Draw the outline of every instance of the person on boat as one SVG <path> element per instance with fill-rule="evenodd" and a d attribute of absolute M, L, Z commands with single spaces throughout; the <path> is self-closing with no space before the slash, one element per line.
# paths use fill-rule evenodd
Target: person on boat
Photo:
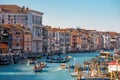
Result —
<path fill-rule="evenodd" d="M 36 63 L 33 68 L 35 71 L 37 68 Z"/>
<path fill-rule="evenodd" d="M 38 63 L 38 60 L 35 60 L 36 63 Z"/>
<path fill-rule="evenodd" d="M 38 70 L 41 70 L 41 66 L 40 67 L 39 65 Z"/>
<path fill-rule="evenodd" d="M 41 62 L 39 62 L 39 68 L 41 66 Z"/>
<path fill-rule="evenodd" d="M 60 61 L 60 57 L 59 56 L 58 61 Z"/>

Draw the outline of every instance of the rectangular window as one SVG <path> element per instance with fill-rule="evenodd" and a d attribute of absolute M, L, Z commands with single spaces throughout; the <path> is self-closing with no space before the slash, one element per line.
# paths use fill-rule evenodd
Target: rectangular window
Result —
<path fill-rule="evenodd" d="M 2 19 L 2 24 L 4 24 L 4 19 Z"/>
<path fill-rule="evenodd" d="M 8 18 L 8 21 L 10 21 L 10 18 Z"/>
<path fill-rule="evenodd" d="M 25 16 L 25 20 L 27 21 L 28 20 L 28 16 Z"/>
<path fill-rule="evenodd" d="M 16 34 L 20 34 L 20 32 L 16 32 Z"/>
<path fill-rule="evenodd" d="M 14 18 L 16 18 L 16 15 L 14 15 Z"/>
<path fill-rule="evenodd" d="M 34 16 L 32 16 L 32 22 L 34 25 Z"/>
<path fill-rule="evenodd" d="M 16 24 L 16 20 L 14 20 L 14 24 Z"/>
<path fill-rule="evenodd" d="M 11 15 L 8 15 L 8 19 L 10 16 Z"/>
<path fill-rule="evenodd" d="M 42 17 L 40 17 L 39 24 L 42 24 Z"/>
<path fill-rule="evenodd" d="M 2 15 L 2 20 L 4 17 L 4 15 Z"/>

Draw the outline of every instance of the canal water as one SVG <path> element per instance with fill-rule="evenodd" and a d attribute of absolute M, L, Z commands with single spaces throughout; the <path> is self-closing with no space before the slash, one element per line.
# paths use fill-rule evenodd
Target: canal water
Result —
<path fill-rule="evenodd" d="M 69 70 L 67 69 L 61 69 L 59 68 L 60 64 L 61 63 L 47 63 L 47 67 L 43 68 L 42 72 L 38 73 L 34 73 L 32 69 L 33 65 L 27 65 L 25 61 L 24 63 L 14 64 L 4 66 L 0 66 L 0 80 L 76 80 L 76 77 L 72 77 L 70 74 L 71 71 L 72 73 L 72 71 L 71 69 L 69 73 Z M 98 56 L 99 56 L 99 52 L 93 52 L 89 53 L 78 53 L 68 54 L 73 57 L 72 58 L 68 63 L 65 64 L 67 64 L 70 63 L 71 65 L 74 64 L 74 59 L 76 62 L 77 63 L 78 63 L 82 65 L 85 60 L 90 60 L 90 59 L 95 57 Z M 43 61 L 44 61 L 44 59 L 40 60 Z M 114 52 L 112 51 L 111 51 L 112 53 Z"/>

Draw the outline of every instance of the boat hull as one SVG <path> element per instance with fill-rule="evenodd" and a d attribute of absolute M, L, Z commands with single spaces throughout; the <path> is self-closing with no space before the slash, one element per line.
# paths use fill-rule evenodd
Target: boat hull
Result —
<path fill-rule="evenodd" d="M 51 63 L 65 63 L 69 61 L 69 59 L 67 60 L 62 61 L 54 60 L 46 60 L 46 62 Z"/>
<path fill-rule="evenodd" d="M 36 72 L 41 72 L 42 70 L 43 69 L 37 70 L 39 69 L 35 70 L 32 71 Z"/>

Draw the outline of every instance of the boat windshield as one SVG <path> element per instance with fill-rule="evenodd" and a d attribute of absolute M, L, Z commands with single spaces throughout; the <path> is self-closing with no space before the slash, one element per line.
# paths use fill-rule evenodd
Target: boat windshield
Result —
<path fill-rule="evenodd" d="M 110 56 L 110 52 L 102 52 L 101 51 L 100 56 Z"/>

